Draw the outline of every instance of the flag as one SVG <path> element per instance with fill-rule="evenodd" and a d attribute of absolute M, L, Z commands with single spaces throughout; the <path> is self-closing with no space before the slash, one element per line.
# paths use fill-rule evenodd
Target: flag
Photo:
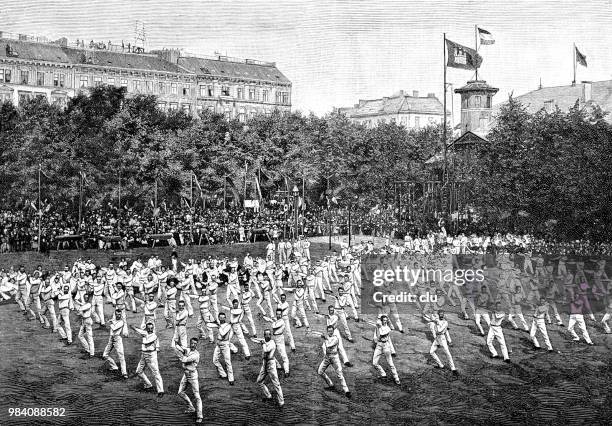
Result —
<path fill-rule="evenodd" d="M 587 65 L 586 56 L 579 51 L 577 47 L 575 47 L 575 59 L 577 63 L 585 67 L 587 67 Z"/>
<path fill-rule="evenodd" d="M 39 163 L 39 169 L 40 173 L 48 179 L 52 179 L 44 172 L 42 168 L 42 164 Z"/>
<path fill-rule="evenodd" d="M 482 58 L 475 50 L 451 41 L 447 39 L 446 42 L 448 55 L 447 66 L 457 68 L 472 70 L 479 68 L 482 62 Z"/>
<path fill-rule="evenodd" d="M 477 27 L 478 33 L 480 40 L 480 44 L 483 45 L 490 45 L 495 43 L 495 41 L 490 32 L 481 28 Z"/>
<path fill-rule="evenodd" d="M 195 183 L 201 194 L 203 192 L 202 188 L 196 175 L 194 174 L 196 173 L 193 173 L 193 177 L 195 181 Z"/>
<path fill-rule="evenodd" d="M 258 177 L 256 175 L 255 177 L 256 188 L 257 190 L 258 196 L 260 201 L 262 200 L 262 196 L 261 189 Z"/>

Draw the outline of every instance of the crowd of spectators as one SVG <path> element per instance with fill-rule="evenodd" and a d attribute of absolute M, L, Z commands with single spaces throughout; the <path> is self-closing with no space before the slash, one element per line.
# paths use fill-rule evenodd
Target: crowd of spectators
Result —
<path fill-rule="evenodd" d="M 282 204 L 270 204 L 261 209 L 241 209 L 232 207 L 226 210 L 215 208 L 200 209 L 193 212 L 186 208 L 161 206 L 158 210 L 148 206 L 141 210 L 131 209 L 120 211 L 111 207 L 84 213 L 80 224 L 77 214 L 50 210 L 39 217 L 35 209 L 11 210 L 0 210 L 0 252 L 39 250 L 44 251 L 75 248 L 94 249 L 149 247 L 154 245 L 223 244 L 261 240 L 291 239 L 298 235 L 309 237 L 328 235 L 331 231 L 333 235 L 347 235 L 350 227 L 352 235 L 385 236 L 391 240 L 426 236 L 429 231 L 440 227 L 437 219 L 426 221 L 400 221 L 392 206 L 363 209 L 329 208 L 314 206 L 298 211 L 298 230 L 296 234 L 294 212 Z M 612 255 L 612 244 L 592 242 L 588 240 L 558 241 L 553 238 L 538 236 L 531 238 L 531 248 L 535 251 L 575 254 L 589 254 Z M 506 234 L 502 229 L 483 229 L 481 224 L 466 220 L 456 220 L 445 224 L 446 231 L 452 235 L 481 236 Z M 40 223 L 40 243 L 39 238 L 39 219 Z"/>

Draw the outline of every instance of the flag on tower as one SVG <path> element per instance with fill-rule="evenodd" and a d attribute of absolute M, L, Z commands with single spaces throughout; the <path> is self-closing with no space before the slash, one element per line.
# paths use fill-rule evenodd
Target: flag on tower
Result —
<path fill-rule="evenodd" d="M 575 47 L 575 58 L 577 63 L 585 67 L 587 67 L 587 65 L 586 56 L 579 51 L 577 47 Z"/>
<path fill-rule="evenodd" d="M 475 50 L 451 41 L 447 39 L 446 43 L 448 55 L 447 66 L 450 67 L 471 70 L 475 70 L 481 66 L 482 58 Z"/>
<path fill-rule="evenodd" d="M 495 41 L 493 37 L 490 32 L 479 27 L 477 29 L 480 40 L 480 44 L 483 45 L 491 45 L 495 43 Z"/>

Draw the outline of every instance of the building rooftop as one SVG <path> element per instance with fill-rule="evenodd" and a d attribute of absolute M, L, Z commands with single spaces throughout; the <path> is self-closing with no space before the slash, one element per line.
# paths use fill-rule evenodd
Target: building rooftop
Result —
<path fill-rule="evenodd" d="M 455 93 L 459 93 L 458 94 L 471 91 L 484 91 L 488 92 L 497 93 L 499 89 L 489 85 L 486 81 L 482 80 L 471 80 L 473 81 L 468 81 L 466 85 L 462 87 L 455 89 Z"/>
<path fill-rule="evenodd" d="M 0 57 L 8 57 L 19 59 L 35 60 L 75 65 L 82 64 L 117 68 L 178 73 L 188 73 L 184 69 L 177 65 L 162 59 L 156 55 L 137 53 L 119 52 L 100 49 L 84 49 L 73 47 L 67 47 L 52 43 L 41 43 L 10 39 L 0 39 Z"/>
<path fill-rule="evenodd" d="M 291 84 L 290 80 L 280 72 L 274 63 L 267 63 L 248 59 L 244 60 L 237 60 L 232 58 L 220 57 L 215 58 L 189 57 L 179 57 L 178 64 L 184 68 L 199 75 L 215 77 L 224 77 L 239 78 L 262 81 L 267 81 L 273 83 Z"/>
<path fill-rule="evenodd" d="M 9 37 L 8 33 L 0 33 L 0 57 L 59 63 L 69 65 L 86 65 L 157 72 L 165 72 L 204 75 L 221 78 L 239 78 L 262 81 L 267 81 L 271 83 L 290 85 L 290 80 L 278 70 L 275 63 L 265 62 L 249 59 L 241 59 L 218 56 L 213 58 L 207 57 L 182 57 L 178 54 L 176 59 L 170 60 L 162 55 L 163 50 L 147 53 L 134 53 L 123 50 L 121 45 L 103 44 L 107 48 L 100 49 L 96 48 L 69 46 L 65 38 L 63 43 L 50 41 L 26 36 Z"/>
<path fill-rule="evenodd" d="M 587 107 L 595 105 L 600 106 L 603 110 L 611 113 L 606 116 L 606 121 L 612 123 L 612 80 L 603 80 L 605 81 L 588 82 L 584 82 L 573 85 L 550 87 L 544 87 L 524 94 L 513 98 L 523 104 L 529 112 L 534 113 L 545 107 L 545 103 L 550 101 L 562 111 L 567 112 L 578 100 L 581 105 Z M 494 106 L 494 113 L 499 113 L 500 108 L 507 102 L 503 102 Z M 590 83 L 590 96 L 587 87 Z"/>
<path fill-rule="evenodd" d="M 401 91 L 398 95 L 371 100 L 360 100 L 358 104 L 351 108 L 339 108 L 338 111 L 345 114 L 350 117 L 362 117 L 392 114 L 407 113 L 442 115 L 444 110 L 441 102 L 431 93 L 427 97 L 409 96 Z"/>

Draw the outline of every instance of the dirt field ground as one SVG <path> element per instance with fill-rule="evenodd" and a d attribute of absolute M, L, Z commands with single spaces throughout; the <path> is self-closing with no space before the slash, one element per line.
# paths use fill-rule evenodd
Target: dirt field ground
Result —
<path fill-rule="evenodd" d="M 454 343 L 451 350 L 461 375 L 453 377 L 448 370 L 434 369 L 429 353 L 430 339 L 426 325 L 415 314 L 404 317 L 406 334 L 393 333 L 393 339 L 398 355 L 395 361 L 402 383 L 398 388 L 390 379 L 377 379 L 371 363 L 372 349 L 360 335 L 370 336 L 372 327 L 361 321 L 348 323 L 356 336 L 354 344 L 344 342 L 354 367 L 343 370 L 353 397 L 348 400 L 340 391 L 326 391 L 316 371 L 321 360 L 320 339 L 305 335 L 304 329 L 294 330 L 298 352 L 289 354 L 292 372 L 290 377 L 281 379 L 286 405 L 281 411 L 273 404 L 263 402 L 255 381 L 260 367 L 259 349 L 251 343 L 254 356 L 247 362 L 240 352 L 232 358 L 236 380 L 235 387 L 219 378 L 212 362 L 213 345 L 201 342 L 200 391 L 203 399 L 205 424 L 470 424 L 609 424 L 612 413 L 612 360 L 610 349 L 612 338 L 591 322 L 586 322 L 596 347 L 573 343 L 564 328 L 548 326 L 552 344 L 560 353 L 534 352 L 527 333 L 504 329 L 511 350 L 511 365 L 490 358 L 484 339 L 477 332 L 473 321 L 465 321 L 452 311 L 448 316 Z M 144 392 L 139 378 L 134 376 L 125 381 L 108 371 L 100 355 L 108 339 L 107 330 L 93 329 L 97 357 L 85 360 L 76 337 L 76 317 L 72 320 L 75 344 L 69 347 L 62 345 L 57 335 L 41 328 L 37 322 L 24 320 L 16 304 L 0 304 L 0 424 L 39 425 L 172 425 L 193 424 L 193 417 L 183 413 L 186 405 L 176 394 L 181 376 L 180 365 L 169 346 L 173 330 L 163 328 L 163 319 L 158 320 L 160 341 L 159 364 L 167 394 L 159 400 L 154 393 Z M 8 417 L 8 408 L 65 407 L 65 417 Z M 138 338 L 132 334 L 124 341 L 128 371 L 132 377 L 140 356 Z M 263 253 L 263 246 L 238 246 L 230 248 L 211 248 L 212 252 L 232 252 L 239 258 L 247 250 L 255 254 Z M 314 329 L 323 330 L 325 322 L 308 313 Z M 127 322 L 139 324 L 142 314 L 129 313 Z M 328 249 L 324 243 L 315 246 L 315 255 Z"/>

